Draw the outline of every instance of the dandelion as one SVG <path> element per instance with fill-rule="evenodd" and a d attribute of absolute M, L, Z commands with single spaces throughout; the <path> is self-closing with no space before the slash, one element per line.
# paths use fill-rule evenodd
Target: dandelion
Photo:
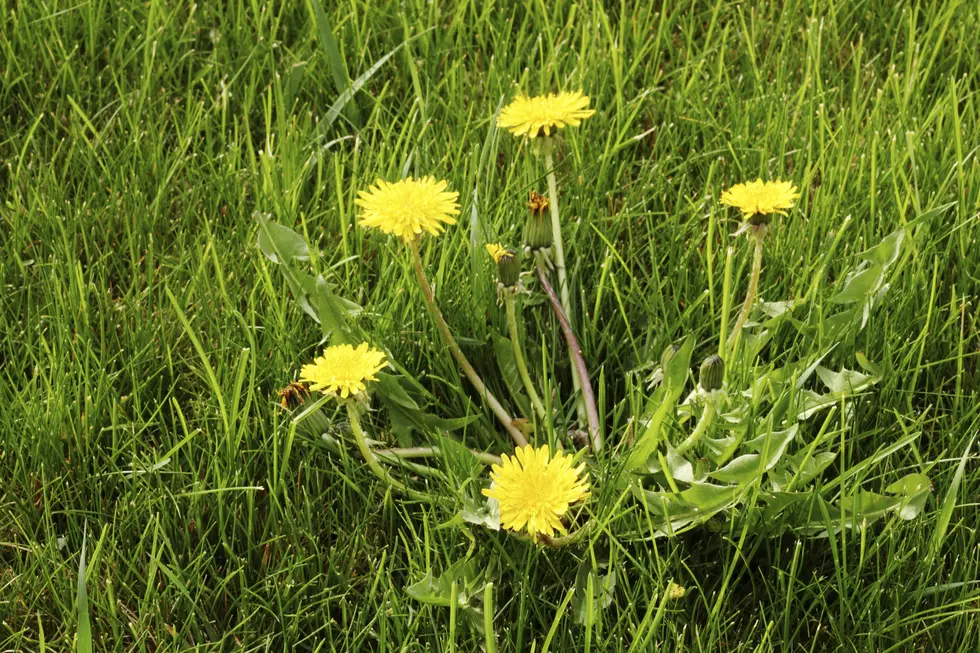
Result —
<path fill-rule="evenodd" d="M 526 136 L 533 140 L 532 151 L 536 156 L 542 155 L 548 183 L 548 199 L 533 193 L 529 205 L 532 216 L 525 233 L 525 244 L 533 252 L 538 252 L 539 268 L 542 256 L 547 256 L 555 269 L 563 312 L 573 324 L 574 318 L 561 225 L 553 157 L 555 136 L 559 130 L 567 126 L 578 126 L 583 120 L 593 116 L 596 110 L 588 108 L 591 99 L 579 90 L 535 97 L 519 96 L 501 111 L 496 124 L 518 136 Z M 577 367 L 572 377 L 577 415 L 580 422 L 588 419 L 590 432 L 597 449 L 601 447 L 601 439 L 591 406 L 589 392 L 586 387 L 589 382 Z M 550 208 L 551 218 L 550 228 L 544 228 L 544 211 Z"/>
<path fill-rule="evenodd" d="M 589 492 L 587 479 L 582 478 L 584 463 L 573 469 L 571 457 L 559 451 L 552 458 L 547 444 L 537 449 L 530 445 L 516 449 L 516 456 L 503 455 L 501 464 L 492 466 L 491 478 L 493 483 L 490 489 L 483 490 L 483 495 L 497 500 L 499 504 L 501 524 L 505 528 L 516 531 L 526 530 L 536 542 L 541 534 L 549 538 L 557 531 L 563 534 L 567 532 L 560 518 L 568 511 L 570 505 L 586 498 Z"/>
<path fill-rule="evenodd" d="M 487 244 L 486 248 L 490 256 L 493 258 L 494 262 L 499 264 L 501 260 L 509 251 L 500 244 Z"/>
<path fill-rule="evenodd" d="M 418 238 L 423 232 L 435 235 L 441 234 L 446 225 L 455 224 L 454 216 L 459 214 L 458 193 L 447 190 L 447 181 L 438 181 L 429 175 L 418 179 L 409 178 L 392 183 L 379 179 L 366 191 L 360 191 L 354 203 L 362 208 L 361 226 L 376 228 L 385 233 L 394 235 L 408 241 Z"/>
<path fill-rule="evenodd" d="M 785 214 L 787 210 L 793 207 L 800 194 L 793 183 L 786 181 L 767 181 L 757 180 L 736 185 L 723 193 L 720 199 L 721 203 L 739 209 L 747 223 L 738 233 L 748 229 L 754 244 L 753 260 L 747 294 L 727 345 L 729 354 L 733 353 L 738 344 L 738 336 L 748 317 L 758 293 L 758 285 L 761 272 L 764 242 L 771 214 Z"/>
<path fill-rule="evenodd" d="M 498 291 L 502 296 L 506 307 L 511 343 L 516 364 L 523 383 L 536 413 L 542 421 L 546 420 L 547 415 L 542 402 L 534 386 L 527 367 L 517 325 L 518 315 L 517 303 L 515 297 L 516 293 L 524 289 L 520 284 L 521 263 L 519 253 L 514 250 L 505 248 L 498 244 L 486 244 L 487 250 L 496 263 L 499 283 Z"/>
<path fill-rule="evenodd" d="M 594 109 L 588 109 L 590 98 L 577 91 L 573 91 L 534 97 L 519 96 L 510 104 L 501 111 L 497 121 L 498 126 L 505 129 L 518 136 L 526 135 L 531 138 L 542 136 L 548 137 L 566 126 L 578 126 L 582 121 L 595 113 Z"/>
<path fill-rule="evenodd" d="M 555 244 L 555 227 L 550 217 L 543 214 L 549 205 L 547 198 L 532 192 L 531 200 L 527 205 L 530 209 L 525 226 L 524 240 L 526 248 L 532 252 L 536 252 L 539 250 L 552 248 Z"/>
<path fill-rule="evenodd" d="M 738 208 L 742 213 L 744 218 L 753 224 L 768 224 L 768 216 L 775 213 L 785 215 L 787 209 L 792 208 L 800 195 L 795 185 L 790 182 L 778 181 L 764 181 L 758 179 L 751 182 L 738 184 L 723 193 L 720 199 L 722 204 Z"/>
<path fill-rule="evenodd" d="M 521 264 L 517 251 L 506 248 L 499 244 L 487 244 L 486 249 L 496 264 L 500 288 L 515 289 L 519 281 L 521 269 Z"/>
<path fill-rule="evenodd" d="M 725 372 L 725 361 L 720 355 L 712 355 L 703 361 L 699 371 L 698 394 L 705 399 L 705 408 L 693 432 L 675 449 L 675 453 L 680 456 L 684 455 L 698 443 L 708 430 L 716 414 L 717 409 L 724 395 L 723 387 Z"/>
<path fill-rule="evenodd" d="M 349 344 L 344 344 L 327 347 L 313 363 L 302 366 L 300 380 L 310 384 L 310 389 L 338 399 L 345 405 L 356 445 L 368 466 L 374 474 L 392 486 L 413 496 L 419 495 L 391 476 L 383 467 L 369 445 L 360 421 L 360 407 L 355 399 L 366 391 L 366 382 L 378 381 L 377 373 L 387 366 L 385 354 L 365 342 L 355 347 Z"/>
<path fill-rule="evenodd" d="M 722 389 L 725 371 L 725 363 L 722 357 L 718 355 L 712 355 L 703 361 L 699 373 L 699 387 L 706 393 L 718 392 Z"/>
<path fill-rule="evenodd" d="M 435 295 L 425 273 L 418 245 L 419 236 L 423 233 L 440 235 L 447 224 L 455 224 L 454 216 L 459 214 L 458 193 L 447 190 L 447 181 L 438 181 L 429 175 L 418 179 L 409 178 L 392 183 L 380 179 L 366 191 L 360 191 L 355 202 L 362 210 L 360 224 L 402 238 L 412 253 L 414 268 L 426 302 L 444 340 L 462 370 L 518 445 L 527 444 L 524 436 L 513 424 L 513 419 L 487 388 L 456 342 L 435 301 Z"/>
<path fill-rule="evenodd" d="M 297 407 L 303 403 L 309 395 L 306 386 L 298 382 L 291 382 L 277 392 L 280 400 L 280 406 L 284 409 L 289 409 Z"/>
<path fill-rule="evenodd" d="M 319 391 L 327 395 L 338 396 L 343 399 L 358 395 L 366 390 L 365 382 L 378 380 L 376 374 L 387 365 L 384 353 L 371 347 L 368 343 L 362 343 L 356 348 L 348 344 L 337 345 L 326 348 L 319 357 L 315 358 L 313 363 L 302 366 L 300 380 L 310 384 L 310 390 Z"/>

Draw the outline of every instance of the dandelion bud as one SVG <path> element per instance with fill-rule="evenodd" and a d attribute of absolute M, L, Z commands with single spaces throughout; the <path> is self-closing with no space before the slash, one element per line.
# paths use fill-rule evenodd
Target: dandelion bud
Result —
<path fill-rule="evenodd" d="M 530 193 L 530 197 L 527 205 L 533 215 L 538 216 L 543 216 L 545 212 L 550 206 L 547 196 L 541 195 L 532 190 Z"/>
<path fill-rule="evenodd" d="M 520 274 L 520 259 L 518 253 L 514 250 L 505 248 L 499 244 L 486 244 L 487 250 L 497 267 L 498 279 L 502 286 L 509 288 L 512 287 L 518 283 Z"/>
<path fill-rule="evenodd" d="M 681 349 L 680 345 L 672 344 L 665 348 L 662 354 L 660 362 L 661 367 L 664 371 L 665 375 L 669 364 L 672 359 L 677 353 Z"/>
<path fill-rule="evenodd" d="M 703 362 L 700 369 L 699 380 L 700 387 L 705 391 L 710 392 L 721 389 L 723 384 L 725 369 L 725 364 L 723 359 L 717 355 L 712 355 Z"/>
<path fill-rule="evenodd" d="M 496 259 L 497 269 L 499 282 L 505 287 L 509 288 L 514 286 L 518 283 L 521 270 L 521 263 L 518 251 L 507 249 L 502 252 Z"/>
<path fill-rule="evenodd" d="M 528 219 L 525 236 L 525 244 L 532 252 L 537 250 L 550 248 L 553 244 L 553 237 L 552 226 L 550 220 L 545 218 L 532 216 Z"/>
<path fill-rule="evenodd" d="M 526 225 L 525 234 L 525 245 L 532 251 L 551 247 L 554 241 L 550 218 L 545 215 L 549 205 L 547 198 L 532 191 L 528 205 L 530 212 Z"/>

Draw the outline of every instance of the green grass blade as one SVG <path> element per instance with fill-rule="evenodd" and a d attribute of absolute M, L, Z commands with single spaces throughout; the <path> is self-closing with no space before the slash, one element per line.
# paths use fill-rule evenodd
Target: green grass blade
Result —
<path fill-rule="evenodd" d="M 333 33 L 332 25 L 324 10 L 320 0 L 309 0 L 312 6 L 320 43 L 326 54 L 332 76 L 338 93 L 342 95 L 352 88 L 346 61 L 341 53 L 339 45 Z M 359 113 L 356 106 L 352 104 L 345 107 L 347 117 L 354 125 L 359 127 Z"/>
<path fill-rule="evenodd" d="M 930 544 L 929 553 L 930 559 L 934 558 L 941 548 L 946 536 L 956 503 L 970 451 L 975 439 L 971 439 L 962 455 L 942 504 Z"/>
<path fill-rule="evenodd" d="M 92 653 L 93 649 L 92 634 L 87 594 L 86 563 L 87 523 L 83 530 L 83 540 L 78 572 L 76 603 L 78 616 L 76 651 L 80 653 Z"/>

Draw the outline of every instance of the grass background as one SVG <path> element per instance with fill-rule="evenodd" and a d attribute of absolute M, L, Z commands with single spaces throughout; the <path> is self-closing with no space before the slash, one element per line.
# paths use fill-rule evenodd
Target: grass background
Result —
<path fill-rule="evenodd" d="M 927 471 L 941 500 L 978 423 L 977 325 L 980 90 L 980 10 L 975 2 L 680 2 L 676 3 L 344 2 L 326 7 L 318 27 L 310 2 L 0 2 L 0 361 L 0 651 L 70 650 L 80 625 L 76 588 L 85 536 L 88 610 L 96 650 L 477 650 L 483 638 L 447 609 L 414 603 L 403 588 L 463 557 L 469 546 L 495 583 L 495 628 L 502 651 L 539 650 L 552 628 L 551 650 L 976 651 L 980 646 L 980 537 L 977 532 L 980 469 L 971 457 L 939 557 L 925 555 L 941 521 L 936 501 L 913 523 L 893 519 L 855 537 L 827 540 L 769 538 L 706 529 L 674 540 L 626 541 L 604 532 L 583 548 L 543 552 L 488 531 L 439 528 L 456 510 L 397 501 L 351 456 L 332 456 L 317 438 L 291 432 L 275 393 L 317 349 L 320 330 L 296 308 L 275 269 L 256 252 L 253 211 L 264 212 L 305 234 L 323 256 L 312 264 L 367 310 L 360 322 L 417 380 L 431 411 L 452 418 L 480 412 L 426 314 L 403 249 L 356 226 L 355 193 L 378 177 L 434 174 L 461 191 L 461 223 L 423 248 L 443 308 L 478 368 L 492 370 L 491 329 L 504 330 L 481 242 L 518 241 L 528 189 L 545 189 L 540 170 L 518 140 L 495 131 L 493 113 L 516 93 L 582 88 L 599 111 L 563 141 L 558 170 L 580 338 L 600 383 L 608 441 L 621 433 L 627 372 L 657 358 L 668 341 L 693 332 L 705 352 L 717 336 L 724 252 L 737 247 L 735 296 L 743 294 L 750 253 L 716 198 L 725 186 L 756 176 L 792 178 L 804 191 L 798 208 L 775 226 L 760 287 L 767 300 L 801 295 L 847 216 L 853 221 L 828 271 L 832 280 L 853 264 L 852 256 L 923 210 L 956 202 L 929 230 L 866 328 L 834 351 L 834 363 L 851 367 L 860 351 L 886 371 L 871 397 L 858 403 L 843 459 L 855 461 L 901 433 L 901 420 L 920 419 L 924 436 L 890 462 L 884 474 Z M 617 583 L 612 602 L 592 629 L 576 626 L 563 605 L 581 558 L 612 554 Z M 560 345 L 544 306 L 528 308 L 528 326 L 548 352 Z M 671 578 L 689 589 L 658 622 L 647 611 Z M 502 450 L 504 438 L 484 419 L 464 434 L 471 445 Z M 816 345 L 786 337 L 787 356 Z M 552 371 L 567 383 L 567 364 L 559 360 Z M 352 102 L 337 101 L 354 84 Z"/>

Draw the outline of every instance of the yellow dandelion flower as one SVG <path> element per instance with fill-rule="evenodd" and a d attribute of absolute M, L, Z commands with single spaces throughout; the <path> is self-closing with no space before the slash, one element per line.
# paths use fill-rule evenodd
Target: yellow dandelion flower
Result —
<path fill-rule="evenodd" d="M 387 365 L 384 353 L 371 347 L 368 343 L 363 343 L 356 347 L 346 344 L 327 347 L 313 363 L 302 366 L 300 381 L 310 383 L 310 390 L 344 398 L 357 395 L 366 390 L 365 381 L 377 381 L 376 373 Z"/>
<path fill-rule="evenodd" d="M 720 199 L 722 204 L 738 208 L 742 213 L 744 218 L 750 218 L 756 215 L 766 215 L 777 213 L 785 215 L 786 210 L 791 208 L 800 195 L 795 185 L 791 183 L 777 180 L 770 182 L 759 179 L 751 182 L 736 185 L 723 193 Z"/>
<path fill-rule="evenodd" d="M 502 257 L 509 251 L 500 244 L 487 244 L 486 248 L 488 252 L 493 259 L 495 263 L 499 263 Z"/>
<path fill-rule="evenodd" d="M 526 135 L 531 138 L 539 136 L 549 136 L 566 126 L 578 126 L 582 120 L 592 116 L 595 111 L 588 108 L 590 98 L 577 91 L 533 97 L 519 96 L 510 104 L 501 111 L 496 124 L 518 136 Z"/>
<path fill-rule="evenodd" d="M 435 235 L 442 233 L 446 224 L 455 224 L 454 216 L 459 213 L 458 192 L 447 191 L 447 181 L 438 181 L 429 176 L 418 179 L 409 178 L 392 183 L 380 179 L 366 191 L 360 191 L 354 203 L 362 208 L 361 225 L 378 229 L 385 233 L 398 236 L 407 241 L 415 238 L 425 232 Z"/>
<path fill-rule="evenodd" d="M 505 528 L 516 531 L 526 529 L 536 542 L 539 535 L 552 536 L 556 531 L 566 533 L 561 518 L 568 510 L 570 504 L 585 499 L 589 493 L 587 479 L 583 479 L 581 475 L 585 467 L 584 463 L 575 468 L 572 467 L 572 458 L 559 451 L 551 458 L 547 444 L 535 450 L 531 444 L 516 449 L 516 456 L 502 455 L 502 465 L 493 465 L 491 474 L 492 488 L 483 490 L 483 494 L 499 502 L 501 524 Z"/>

